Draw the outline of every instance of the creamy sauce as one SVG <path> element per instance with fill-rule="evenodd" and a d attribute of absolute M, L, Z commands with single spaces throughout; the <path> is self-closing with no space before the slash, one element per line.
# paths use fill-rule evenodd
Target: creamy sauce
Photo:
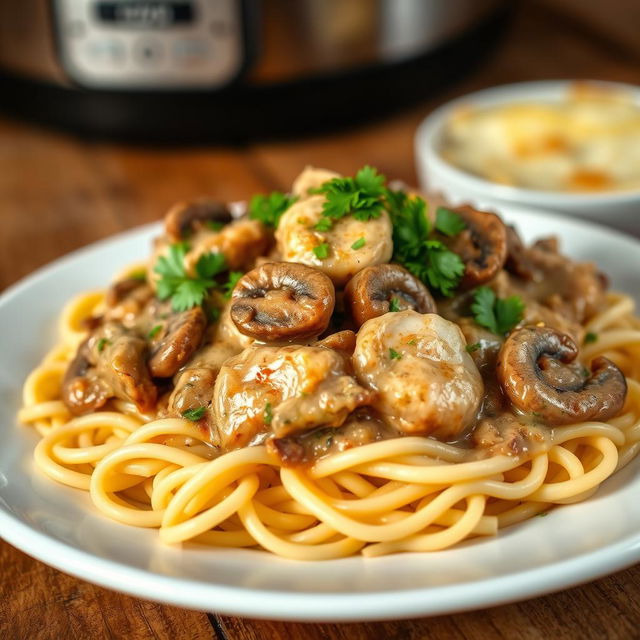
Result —
<path fill-rule="evenodd" d="M 453 165 L 473 174 L 500 184 L 539 190 L 570 192 L 591 192 L 640 189 L 640 108 L 628 94 L 577 84 L 563 102 L 515 102 L 484 108 L 460 107 L 445 125 L 440 151 L 443 158 Z"/>

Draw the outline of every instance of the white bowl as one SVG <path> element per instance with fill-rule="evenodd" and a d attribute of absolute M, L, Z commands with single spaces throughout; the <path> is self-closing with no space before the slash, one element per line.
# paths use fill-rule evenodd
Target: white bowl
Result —
<path fill-rule="evenodd" d="M 499 209 L 506 204 L 519 204 L 538 209 L 557 211 L 594 220 L 629 231 L 640 233 L 640 190 L 590 193 L 572 193 L 536 190 L 503 185 L 473 175 L 450 164 L 441 156 L 439 151 L 444 127 L 454 111 L 461 106 L 484 107 L 513 102 L 559 101 L 565 98 L 571 87 L 576 81 L 557 81 L 527 82 L 500 86 L 465 95 L 440 107 L 425 119 L 418 128 L 415 139 L 415 148 L 418 177 L 423 190 L 441 194 L 453 205 L 469 203 L 481 208 Z M 588 83 L 626 92 L 640 106 L 640 87 L 619 83 L 589 81 Z"/>

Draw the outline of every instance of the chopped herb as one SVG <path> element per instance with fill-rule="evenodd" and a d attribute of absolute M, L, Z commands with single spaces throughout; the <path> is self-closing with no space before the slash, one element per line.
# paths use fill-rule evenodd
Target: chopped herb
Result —
<path fill-rule="evenodd" d="M 221 230 L 225 225 L 223 222 L 211 220 L 207 220 L 206 219 L 205 224 L 210 230 L 217 232 Z"/>
<path fill-rule="evenodd" d="M 148 336 L 151 340 L 152 339 L 160 332 L 162 328 L 162 324 L 157 324 L 149 331 Z"/>
<path fill-rule="evenodd" d="M 221 313 L 220 308 L 207 304 L 204 308 L 206 314 L 209 322 L 212 323 L 216 322 L 219 320 Z"/>
<path fill-rule="evenodd" d="M 589 332 L 585 335 L 583 343 L 586 345 L 587 344 L 595 343 L 598 339 L 598 334 L 591 332 Z"/>
<path fill-rule="evenodd" d="M 313 228 L 318 231 L 325 232 L 331 230 L 333 223 L 331 219 L 326 217 L 322 217 L 316 224 Z"/>
<path fill-rule="evenodd" d="M 582 376 L 586 378 L 588 378 L 591 374 L 591 372 L 586 366 L 582 365 L 581 370 Z"/>
<path fill-rule="evenodd" d="M 329 252 L 329 247 L 328 243 L 322 243 L 313 248 L 313 251 L 317 258 L 321 259 L 327 259 Z"/>
<path fill-rule="evenodd" d="M 238 282 L 242 277 L 244 275 L 242 271 L 230 271 L 227 282 L 224 283 L 223 287 L 224 293 L 224 297 L 228 299 L 230 298 L 235 287 Z"/>
<path fill-rule="evenodd" d="M 392 297 L 390 300 L 389 305 L 389 312 L 399 312 L 401 309 L 399 301 L 396 297 Z"/>
<path fill-rule="evenodd" d="M 191 421 L 196 421 L 200 420 L 203 416 L 206 410 L 206 406 L 201 406 L 201 407 L 189 409 L 185 410 L 181 415 L 185 418 Z"/>
<path fill-rule="evenodd" d="M 457 235 L 466 228 L 466 224 L 458 213 L 444 207 L 437 207 L 435 226 L 436 230 L 450 237 Z"/>
<path fill-rule="evenodd" d="M 503 299 L 497 298 L 496 294 L 489 287 L 483 286 L 476 289 L 473 295 L 473 301 L 471 308 L 475 322 L 479 325 L 488 329 L 498 335 L 504 335 L 516 326 L 522 319 L 525 306 L 521 298 L 516 295 Z"/>
<path fill-rule="evenodd" d="M 272 406 L 270 402 L 267 402 L 264 409 L 263 418 L 264 422 L 267 426 L 271 424 L 273 419 Z"/>
<path fill-rule="evenodd" d="M 398 360 L 402 358 L 402 354 L 390 347 L 389 351 L 389 355 L 390 359 L 396 359 Z"/>
<path fill-rule="evenodd" d="M 355 177 L 333 178 L 311 192 L 324 194 L 326 198 L 323 206 L 322 215 L 330 221 L 324 225 L 330 225 L 334 222 L 348 215 L 353 215 L 357 220 L 366 221 L 377 218 L 382 214 L 384 208 L 383 203 L 385 177 L 377 173 L 376 169 L 366 165 L 356 173 Z"/>
<path fill-rule="evenodd" d="M 538 517 L 546 517 L 549 513 L 549 511 L 544 511 L 540 513 L 539 512 Z"/>
<path fill-rule="evenodd" d="M 184 260 L 189 248 L 186 243 L 177 243 L 170 246 L 168 255 L 160 257 L 154 269 L 161 277 L 157 285 L 158 296 L 162 301 L 171 298 L 173 311 L 184 311 L 202 303 L 208 290 L 216 284 L 213 278 L 227 269 L 224 254 L 211 252 L 201 255 L 195 266 L 196 276 L 192 277 L 187 274 L 184 264 Z"/>
<path fill-rule="evenodd" d="M 406 343 L 409 345 L 413 345 L 412 346 L 417 344 L 416 339 L 412 339 Z"/>
<path fill-rule="evenodd" d="M 445 296 L 451 296 L 459 283 L 464 271 L 464 264 L 458 255 L 450 250 L 440 241 L 430 237 L 431 231 L 426 212 L 426 202 L 418 196 L 410 197 L 403 191 L 387 190 L 386 198 L 393 227 L 394 261 L 400 264 L 431 288 Z"/>
<path fill-rule="evenodd" d="M 128 278 L 136 280 L 143 282 L 147 282 L 147 274 L 146 270 L 139 270 L 131 272 L 128 276 Z"/>
<path fill-rule="evenodd" d="M 98 340 L 97 347 L 98 352 L 102 352 L 107 345 L 111 345 L 111 341 L 108 339 L 104 337 L 103 337 Z"/>
<path fill-rule="evenodd" d="M 359 239 L 354 242 L 351 246 L 352 250 L 356 250 L 360 249 L 365 246 L 366 242 L 365 238 L 364 237 L 360 237 Z"/>
<path fill-rule="evenodd" d="M 297 199 L 281 192 L 275 191 L 268 195 L 258 194 L 252 197 L 249 204 L 249 218 L 260 221 L 266 226 L 273 228 L 277 228 L 281 217 L 284 213 Z"/>
<path fill-rule="evenodd" d="M 479 342 L 475 342 L 477 343 L 470 344 L 466 346 L 466 350 L 468 353 L 472 353 L 481 348 L 481 344 Z"/>

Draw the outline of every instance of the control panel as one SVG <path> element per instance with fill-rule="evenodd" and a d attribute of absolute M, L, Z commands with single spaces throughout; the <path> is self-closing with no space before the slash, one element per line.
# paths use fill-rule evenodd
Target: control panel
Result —
<path fill-rule="evenodd" d="M 243 23 L 242 1 L 236 0 L 54 0 L 53 5 L 56 16 L 57 40 L 61 61 L 70 78 L 83 86 L 102 89 L 215 89 L 223 87 L 235 78 L 243 68 L 246 54 Z"/>

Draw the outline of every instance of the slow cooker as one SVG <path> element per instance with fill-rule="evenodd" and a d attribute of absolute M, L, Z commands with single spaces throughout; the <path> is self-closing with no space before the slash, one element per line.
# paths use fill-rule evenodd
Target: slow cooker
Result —
<path fill-rule="evenodd" d="M 0 108 L 9 113 L 90 136 L 162 142 L 241 141 L 267 136 L 296 135 L 369 119 L 436 92 L 478 63 L 496 42 L 509 16 L 509 3 L 496 0 L 52 0 L 25 0 L 0 3 Z"/>

